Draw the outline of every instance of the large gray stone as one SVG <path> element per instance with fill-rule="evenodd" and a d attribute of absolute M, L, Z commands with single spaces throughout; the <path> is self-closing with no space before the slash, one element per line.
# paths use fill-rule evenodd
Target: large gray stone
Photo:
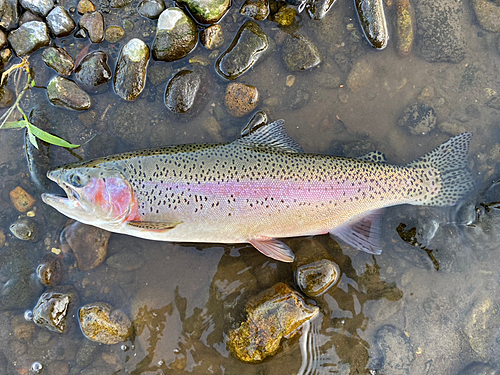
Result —
<path fill-rule="evenodd" d="M 8 36 L 8 40 L 17 55 L 22 56 L 29 54 L 45 46 L 48 46 L 50 42 L 47 27 L 44 22 L 32 21 L 22 25 L 17 29 L 10 32 Z"/>
<path fill-rule="evenodd" d="M 148 64 L 150 53 L 149 48 L 141 39 L 131 39 L 123 48 L 117 62 L 114 79 L 114 88 L 116 93 L 125 100 L 130 101 L 134 100 L 140 95 L 144 88 L 146 81 L 147 66 Z"/>
<path fill-rule="evenodd" d="M 30 11 L 35 14 L 41 16 L 46 17 L 51 10 L 53 9 L 54 5 L 54 1 L 52 0 L 20 0 L 20 3 L 23 8 Z"/>
<path fill-rule="evenodd" d="M 52 33 L 57 37 L 61 37 L 69 35 L 74 29 L 76 25 L 75 23 L 67 11 L 61 6 L 57 6 L 49 13 L 46 19 L 49 27 Z"/>
<path fill-rule="evenodd" d="M 1 18 L 0 19 L 0 27 L 7 31 L 16 28 L 19 18 L 18 4 L 18 0 L 5 0 L 5 7 Z"/>

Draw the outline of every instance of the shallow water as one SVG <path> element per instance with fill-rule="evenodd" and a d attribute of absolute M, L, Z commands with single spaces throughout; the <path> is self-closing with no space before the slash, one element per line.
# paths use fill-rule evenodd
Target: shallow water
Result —
<path fill-rule="evenodd" d="M 107 257 L 134 252 L 144 261 L 140 268 L 123 272 L 105 263 L 89 272 L 78 271 L 70 254 L 65 256 L 66 270 L 64 282 L 77 288 L 81 304 L 98 301 L 108 302 L 136 321 L 136 337 L 122 344 L 97 346 L 88 364 L 75 360 L 89 344 L 76 324 L 63 336 L 38 327 L 25 338 L 16 333 L 16 321 L 25 309 L 0 311 L 0 374 L 27 374 L 32 363 L 38 360 L 49 374 L 61 373 L 57 366 L 67 366 L 71 374 L 168 374 L 172 373 L 219 374 L 298 374 L 303 364 L 300 340 L 315 342 L 313 373 L 362 374 L 456 374 L 472 361 L 488 362 L 500 369 L 498 354 L 500 342 L 499 234 L 500 216 L 494 203 L 498 201 L 499 112 L 485 105 L 492 91 L 500 91 L 497 35 L 480 29 L 468 1 L 465 5 L 466 58 L 458 64 L 425 62 L 414 53 L 403 59 L 396 54 L 393 38 L 384 52 L 373 51 L 360 36 L 352 4 L 339 0 L 323 21 L 312 21 L 303 13 L 299 26 L 318 46 L 325 60 L 317 70 L 296 73 L 293 88 L 300 87 L 311 92 L 311 101 L 299 110 L 288 110 L 285 97 L 287 72 L 283 67 L 278 44 L 277 51 L 238 80 L 256 86 L 261 95 L 260 106 L 273 120 L 284 118 L 289 132 L 307 151 L 353 156 L 377 149 L 385 153 L 391 163 L 404 164 L 428 152 L 451 136 L 436 128 L 425 135 L 414 136 L 396 124 L 402 110 L 432 88 L 434 94 L 421 100 L 434 107 L 438 122 L 452 122 L 474 132 L 470 160 L 479 188 L 462 204 L 451 209 L 402 206 L 386 209 L 383 221 L 383 252 L 379 257 L 360 252 L 323 235 L 313 239 L 327 248 L 344 273 L 339 285 L 314 301 L 321 309 L 307 336 L 297 335 L 283 342 L 281 352 L 259 364 L 244 364 L 233 357 L 226 347 L 225 336 L 245 318 L 245 301 L 279 281 L 293 283 L 292 266 L 268 259 L 247 245 L 212 245 L 163 243 L 112 234 Z M 34 89 L 22 104 L 45 121 L 45 128 L 83 146 L 72 154 L 61 148 L 50 147 L 52 166 L 123 151 L 170 144 L 232 141 L 250 118 L 230 118 L 223 106 L 225 82 L 216 76 L 209 53 L 200 46 L 187 58 L 171 64 L 150 61 L 149 70 L 166 71 L 166 79 L 155 87 L 149 80 L 142 95 L 133 103 L 124 102 L 111 91 L 93 96 L 95 121 L 85 126 L 79 114 L 50 106 L 43 89 Z M 41 202 L 39 189 L 32 185 L 24 157 L 22 131 L 0 131 L 0 206 L 1 228 L 8 238 L 4 249 L 19 245 L 29 253 L 28 266 L 34 268 L 47 252 L 60 248 L 59 235 L 67 220 Z M 185 119 L 170 115 L 162 100 L 166 82 L 176 71 L 190 66 L 189 57 L 202 56 L 212 63 L 200 68 L 212 79 L 210 101 L 197 117 Z M 37 197 L 35 218 L 42 228 L 42 240 L 33 244 L 12 238 L 8 227 L 21 215 L 12 209 L 8 192 L 19 184 Z M 351 65 L 364 60 L 373 70 L 373 76 L 360 90 L 352 91 L 345 86 L 349 67 L 338 66 L 333 57 L 340 51 L 352 57 Z M 131 38 L 140 37 L 151 46 L 153 22 L 141 19 L 131 7 L 130 17 L 136 28 L 116 45 L 102 44 L 90 49 L 103 49 L 112 57 L 108 65 L 113 66 L 121 45 Z M 226 46 L 244 18 L 238 15 L 239 1 L 221 23 L 226 31 Z M 332 69 L 341 73 L 341 88 L 325 88 L 317 83 L 318 76 Z M 37 84 L 43 85 L 53 74 L 41 63 L 39 50 L 29 61 L 35 67 Z M 269 36 L 279 41 L 281 31 L 270 21 L 260 25 Z M 218 134 L 203 126 L 209 116 L 215 116 L 222 127 Z M 307 240 L 285 240 L 294 250 L 307 245 Z M 72 43 L 83 43 L 67 37 L 60 44 L 72 48 Z M 13 276 L 1 274 L 2 286 Z"/>

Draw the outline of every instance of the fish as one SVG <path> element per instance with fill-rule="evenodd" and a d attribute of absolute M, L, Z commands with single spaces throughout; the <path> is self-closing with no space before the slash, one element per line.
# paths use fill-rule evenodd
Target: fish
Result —
<path fill-rule="evenodd" d="M 384 155 L 378 151 L 354 158 L 304 152 L 299 144 L 287 133 L 283 119 L 267 124 L 261 124 L 245 129 L 242 136 L 230 143 L 177 145 L 130 152 L 60 166 L 48 172 L 47 176 L 64 190 L 67 197 L 44 193 L 41 198 L 45 203 L 72 219 L 110 231 L 160 241 L 233 244 L 248 243 L 267 256 L 280 261 L 294 262 L 294 254 L 281 238 L 328 234 L 360 250 L 373 254 L 381 254 L 381 217 L 383 208 L 400 204 L 446 206 L 454 205 L 474 188 L 474 180 L 467 161 L 472 132 L 455 136 L 421 158 L 401 166 L 388 164 Z"/>

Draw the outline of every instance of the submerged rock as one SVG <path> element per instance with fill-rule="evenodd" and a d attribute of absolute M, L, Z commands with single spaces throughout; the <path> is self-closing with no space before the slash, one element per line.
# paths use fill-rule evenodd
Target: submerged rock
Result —
<path fill-rule="evenodd" d="M 430 132 L 435 127 L 437 122 L 435 113 L 433 108 L 426 104 L 420 103 L 408 106 L 404 111 L 398 120 L 398 126 L 408 128 L 411 134 L 416 135 L 424 135 Z"/>
<path fill-rule="evenodd" d="M 491 1 L 485 0 L 472 0 L 472 5 L 478 22 L 484 30 L 492 32 L 500 32 L 500 6 L 498 2 Z"/>
<path fill-rule="evenodd" d="M 362 88 L 368 84 L 371 79 L 373 75 L 373 70 L 370 64 L 366 60 L 362 60 L 354 64 L 347 78 L 347 86 L 351 91 L 356 91 Z"/>
<path fill-rule="evenodd" d="M 20 186 L 17 187 L 10 191 L 9 194 L 12 203 L 16 209 L 18 211 L 23 213 L 29 211 L 33 207 L 36 202 L 35 198 L 34 198 Z"/>
<path fill-rule="evenodd" d="M 102 302 L 96 302 L 85 305 L 81 308 L 78 315 L 81 329 L 84 335 L 90 340 L 109 345 L 124 341 L 132 335 L 132 324 L 129 318 L 120 310 L 115 309 L 109 304 Z"/>
<path fill-rule="evenodd" d="M 105 33 L 104 39 L 108 42 L 111 43 L 115 43 L 122 39 L 125 35 L 125 32 L 123 28 L 119 26 L 110 26 L 106 28 Z"/>
<path fill-rule="evenodd" d="M 224 15 L 228 11 L 231 4 L 231 0 L 181 0 L 178 2 L 186 6 L 192 16 L 201 24 L 213 24 L 218 22 Z"/>
<path fill-rule="evenodd" d="M 38 266 L 36 271 L 38 279 L 42 285 L 52 287 L 58 285 L 62 281 L 63 273 L 63 263 L 61 259 L 56 255 L 52 253 L 45 255 Z"/>
<path fill-rule="evenodd" d="M 239 13 L 255 20 L 256 21 L 261 21 L 267 18 L 270 12 L 269 8 L 269 4 L 268 0 L 245 0 L 245 1 L 240 9 Z"/>
<path fill-rule="evenodd" d="M 142 0 L 139 4 L 137 8 L 138 13 L 142 16 L 150 19 L 154 19 L 158 18 L 165 8 L 165 4 L 164 4 L 163 0 Z"/>
<path fill-rule="evenodd" d="M 242 117 L 253 111 L 257 106 L 259 99 L 259 94 L 257 89 L 253 86 L 237 82 L 229 84 L 226 89 L 224 103 L 229 114 L 235 117 Z"/>
<path fill-rule="evenodd" d="M 153 56 L 155 60 L 168 61 L 174 61 L 184 57 L 196 47 L 198 39 L 197 25 L 186 15 L 182 9 L 175 7 L 171 7 L 162 12 L 158 20 L 156 36 L 152 48 Z"/>
<path fill-rule="evenodd" d="M 209 50 L 213 50 L 221 47 L 224 42 L 224 35 L 222 29 L 222 27 L 218 24 L 215 25 L 211 25 L 200 32 L 200 40 L 203 46 Z"/>
<path fill-rule="evenodd" d="M 74 63 L 73 59 L 63 48 L 53 47 L 48 47 L 43 50 L 41 57 L 45 64 L 56 71 L 59 74 L 65 76 L 69 76 L 72 72 L 74 68 Z"/>
<path fill-rule="evenodd" d="M 398 54 L 403 57 L 409 55 L 411 51 L 413 44 L 414 40 L 414 36 L 415 20 L 413 8 L 409 1 L 410 0 L 397 0 L 396 9 L 396 46 Z"/>
<path fill-rule="evenodd" d="M 86 93 L 74 82 L 66 78 L 60 76 L 56 76 L 49 81 L 47 85 L 47 95 L 50 102 L 55 105 L 64 108 L 76 110 L 88 110 L 91 106 L 91 97 Z"/>
<path fill-rule="evenodd" d="M 41 236 L 40 230 L 39 226 L 36 221 L 29 217 L 25 217 L 17 220 L 12 224 L 10 226 L 10 232 L 17 238 L 24 241 L 36 242 L 40 240 Z"/>
<path fill-rule="evenodd" d="M 417 48 L 418 52 L 423 59 L 429 62 L 446 62 L 459 63 L 464 59 L 466 43 L 465 34 L 462 25 L 467 24 L 464 14 L 464 6 L 462 0 L 443 0 L 439 1 L 429 0 L 421 0 L 414 3 L 417 28 L 419 36 L 417 40 Z M 446 13 L 446 17 L 442 16 Z"/>
<path fill-rule="evenodd" d="M 49 13 L 46 19 L 49 27 L 52 33 L 56 37 L 61 37 L 69 35 L 76 27 L 75 23 L 67 11 L 61 6 L 57 6 Z"/>
<path fill-rule="evenodd" d="M 310 17 L 316 20 L 323 19 L 328 12 L 336 1 L 337 0 L 313 0 L 311 1 L 307 1 L 306 9 Z M 299 7 L 304 0 L 300 0 L 298 5 Z"/>
<path fill-rule="evenodd" d="M 229 48 L 219 56 L 216 62 L 216 70 L 219 75 L 229 80 L 233 80 L 237 78 L 247 71 L 261 59 L 269 49 L 269 40 L 265 33 L 260 28 L 256 22 L 252 21 L 246 21 L 240 28 Z"/>
<path fill-rule="evenodd" d="M 239 327 L 229 333 L 228 347 L 237 358 L 245 362 L 259 362 L 272 355 L 278 351 L 282 339 L 291 337 L 303 324 L 317 315 L 319 311 L 318 307 L 307 304 L 299 293 L 293 290 L 284 283 L 279 283 L 248 300 L 245 308 L 248 318 Z"/>
<path fill-rule="evenodd" d="M 71 286 L 64 285 L 52 288 L 41 295 L 33 310 L 33 321 L 34 323 L 51 331 L 62 333 L 66 332 L 70 326 L 71 322 L 71 318 L 79 302 L 78 296 L 76 290 Z"/>
<path fill-rule="evenodd" d="M 278 25 L 283 26 L 288 26 L 292 25 L 295 20 L 296 15 L 297 17 L 297 12 L 296 8 L 290 5 L 284 5 L 279 8 L 279 10 L 271 16 L 271 20 L 277 23 Z"/>
<path fill-rule="evenodd" d="M 313 298 L 321 296 L 333 287 L 337 285 L 341 277 L 340 267 L 333 261 L 326 248 L 320 244 L 316 239 L 301 239 L 293 240 L 300 245 L 293 247 L 299 249 L 295 251 L 296 261 L 293 265 L 295 276 L 295 280 L 301 291 L 308 296 Z"/>
<path fill-rule="evenodd" d="M 122 48 L 117 62 L 114 79 L 114 91 L 123 99 L 129 101 L 135 100 L 143 91 L 146 81 L 147 66 L 148 64 L 150 53 L 149 48 L 141 39 L 132 39 Z"/>
<path fill-rule="evenodd" d="M 81 61 L 75 71 L 75 79 L 81 84 L 84 89 L 94 91 L 99 86 L 108 82 L 111 78 L 112 74 L 107 62 L 107 56 L 105 52 L 101 51 L 93 51 L 85 56 Z"/>
<path fill-rule="evenodd" d="M 95 268 L 105 261 L 107 251 L 108 241 L 111 233 L 102 229 L 92 226 L 83 224 L 79 222 L 76 222 L 65 228 L 64 232 L 65 238 L 74 253 L 77 260 L 78 269 L 82 271 L 87 271 Z"/>
<path fill-rule="evenodd" d="M 375 344 L 382 356 L 382 373 L 394 375 L 404 375 L 408 374 L 409 368 L 415 359 L 415 355 L 408 337 L 399 329 L 391 325 L 383 325 L 377 332 L 375 336 Z"/>
<path fill-rule="evenodd" d="M 17 29 L 9 33 L 8 40 L 15 52 L 19 57 L 29 54 L 41 48 L 49 45 L 50 41 L 47 27 L 44 22 L 32 21 L 22 25 Z"/>
<path fill-rule="evenodd" d="M 193 110 L 194 107 L 198 105 L 202 98 L 205 88 L 203 85 L 203 78 L 200 72 L 189 70 L 182 70 L 175 75 L 168 83 L 165 94 L 165 104 L 170 111 L 181 114 Z"/>
<path fill-rule="evenodd" d="M 292 72 L 312 69 L 321 63 L 322 59 L 319 49 L 307 38 L 300 34 L 290 36 L 288 34 L 283 45 L 283 60 L 287 69 Z"/>

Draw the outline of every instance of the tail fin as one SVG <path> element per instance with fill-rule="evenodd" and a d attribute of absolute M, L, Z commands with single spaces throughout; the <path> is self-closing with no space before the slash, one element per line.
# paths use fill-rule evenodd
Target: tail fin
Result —
<path fill-rule="evenodd" d="M 475 183 L 467 162 L 469 151 L 470 142 L 473 135 L 473 132 L 466 132 L 452 138 L 442 144 L 432 151 L 418 159 L 407 164 L 406 167 L 419 168 L 426 168 L 431 167 L 436 168 L 439 172 L 441 183 L 441 187 L 438 194 L 431 197 L 418 203 L 423 205 L 444 206 L 450 206 L 455 204 L 474 188 Z"/>

